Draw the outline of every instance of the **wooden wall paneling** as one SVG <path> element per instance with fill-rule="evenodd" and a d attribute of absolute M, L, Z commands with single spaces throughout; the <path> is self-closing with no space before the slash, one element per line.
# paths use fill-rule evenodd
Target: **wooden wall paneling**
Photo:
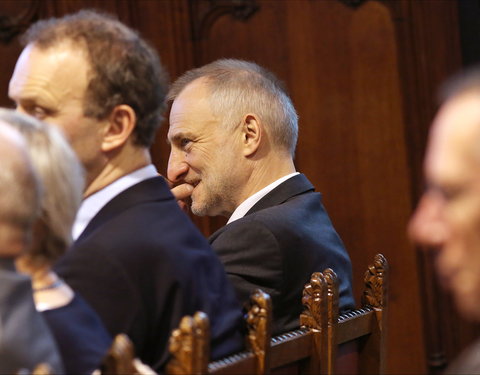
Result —
<path fill-rule="evenodd" d="M 354 14 L 350 25 L 351 75 L 350 89 L 354 93 L 349 122 L 356 137 L 354 145 L 356 160 L 350 160 L 348 164 L 357 170 L 358 182 L 351 181 L 357 192 L 348 194 L 356 200 L 350 203 L 358 211 L 348 215 L 350 227 L 357 226 L 359 232 L 351 240 L 363 239 L 363 245 L 354 248 L 353 262 L 357 265 L 366 254 L 373 256 L 370 252 L 384 251 L 391 265 L 390 309 L 387 365 L 389 373 L 421 373 L 425 371 L 423 327 L 421 316 L 419 286 L 416 255 L 405 234 L 405 230 L 411 211 L 410 184 L 404 133 L 403 100 L 396 41 L 395 24 L 387 6 L 378 2 L 370 2 L 361 6 Z M 406 363 L 404 358 L 410 358 L 412 362 Z"/>
<path fill-rule="evenodd" d="M 202 52 L 198 58 L 204 63 L 223 57 L 233 57 L 256 61 L 273 71 L 286 82 L 300 116 L 300 136 L 296 160 L 297 167 L 306 174 L 324 195 L 325 204 L 350 253 L 354 267 L 355 287 L 357 291 L 362 277 L 360 270 L 364 269 L 369 258 L 377 251 L 385 252 L 391 264 L 392 273 L 391 318 L 389 329 L 388 371 L 394 373 L 423 373 L 425 369 L 422 327 L 417 273 L 405 270 L 416 270 L 417 262 L 415 253 L 405 236 L 405 229 L 412 206 L 402 101 L 402 88 L 395 25 L 389 8 L 380 2 L 370 1 L 353 8 L 338 1 L 301 0 L 291 1 L 260 0 L 258 11 L 246 21 L 239 21 L 226 16 L 218 18 L 198 43 Z"/>
<path fill-rule="evenodd" d="M 12 107 L 13 103 L 8 98 L 8 85 L 13 68 L 21 49 L 17 41 L 20 34 L 27 28 L 30 23 L 39 17 L 41 6 L 40 0 L 1 0 L 0 7 L 0 54 L 2 58 L 0 62 L 0 68 L 3 73 L 0 77 L 0 106 L 5 107 Z"/>

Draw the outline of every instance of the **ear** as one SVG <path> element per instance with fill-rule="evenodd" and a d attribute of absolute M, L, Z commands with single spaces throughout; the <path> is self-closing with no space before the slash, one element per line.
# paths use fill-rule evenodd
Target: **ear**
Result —
<path fill-rule="evenodd" d="M 111 151 L 125 144 L 134 130 L 136 123 L 136 116 L 134 111 L 129 105 L 117 105 L 112 111 L 105 126 L 102 145 L 102 151 L 106 152 Z"/>
<path fill-rule="evenodd" d="M 253 155 L 257 151 L 259 147 L 261 142 L 263 129 L 257 115 L 253 114 L 249 114 L 245 116 L 243 121 L 242 130 L 243 154 L 247 157 Z"/>

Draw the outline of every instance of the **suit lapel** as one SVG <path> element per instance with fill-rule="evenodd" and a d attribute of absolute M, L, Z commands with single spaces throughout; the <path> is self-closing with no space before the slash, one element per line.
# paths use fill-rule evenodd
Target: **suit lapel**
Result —
<path fill-rule="evenodd" d="M 92 219 L 76 241 L 77 243 L 87 236 L 104 223 L 131 207 L 144 203 L 154 201 L 174 199 L 163 177 L 158 176 L 140 182 L 122 192 L 109 201 Z"/>
<path fill-rule="evenodd" d="M 255 204 L 246 214 L 247 215 L 251 214 L 263 209 L 281 204 L 293 197 L 297 195 L 302 194 L 309 191 L 313 191 L 314 187 L 306 177 L 304 174 L 300 174 L 292 177 L 282 183 L 266 195 Z"/>
<path fill-rule="evenodd" d="M 289 199 L 297 195 L 305 193 L 310 191 L 314 191 L 314 187 L 306 177 L 304 174 L 300 174 L 292 177 L 285 181 L 275 188 L 261 199 L 247 212 L 245 216 L 252 214 L 261 210 L 267 208 L 281 204 L 285 202 Z M 228 226 L 227 225 L 214 232 L 209 238 L 210 245 Z"/>

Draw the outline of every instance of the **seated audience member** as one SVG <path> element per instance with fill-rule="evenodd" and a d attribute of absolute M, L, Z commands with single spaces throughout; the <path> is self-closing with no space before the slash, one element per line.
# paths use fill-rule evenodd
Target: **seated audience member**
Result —
<path fill-rule="evenodd" d="M 85 10 L 74 14 L 37 22 L 31 26 L 24 36 L 25 47 L 18 60 L 9 87 L 9 95 L 17 105 L 17 109 L 61 128 L 85 168 L 86 184 L 84 195 L 73 229 L 74 245 L 55 266 L 55 270 L 99 315 L 112 337 L 119 333 L 129 334 L 140 360 L 160 372 L 169 358 L 168 341 L 171 331 L 176 328 L 184 315 L 192 315 L 200 309 L 210 317 L 211 329 L 212 358 L 218 358 L 238 350 L 243 346 L 241 309 L 221 264 L 203 236 L 178 206 L 164 178 L 158 174 L 151 160 L 149 150 L 162 119 L 167 88 L 166 73 L 155 51 L 135 32 L 111 16 Z"/>
<path fill-rule="evenodd" d="M 329 266 L 338 274 L 340 282 L 340 308 L 344 310 L 354 307 L 351 284 L 351 265 L 349 257 L 322 204 L 321 196 L 304 175 L 296 172 L 293 160 L 298 130 L 296 112 L 290 99 L 275 76 L 256 64 L 240 60 L 224 59 L 187 72 L 175 81 L 168 95 L 173 102 L 170 114 L 170 126 L 168 134 L 171 150 L 168 168 L 168 178 L 177 186 L 173 189 L 179 198 L 179 191 L 188 187 L 177 184 L 190 184 L 191 211 L 197 215 L 221 215 L 229 218 L 227 225 L 216 232 L 208 240 L 222 261 L 241 302 L 247 301 L 251 292 L 257 287 L 272 295 L 274 325 L 273 332 L 277 334 L 298 327 L 303 287 L 314 271 L 322 271 Z"/>
<path fill-rule="evenodd" d="M 41 315 L 36 311 L 32 296 L 31 282 L 29 278 L 16 272 L 14 264 L 14 259 L 25 251 L 30 244 L 33 225 L 39 211 L 39 201 L 40 185 L 35 174 L 26 150 L 26 145 L 20 134 L 8 126 L 9 120 L 0 117 L 0 159 L 2 163 L 0 171 L 0 328 L 0 374 L 16 374 L 21 368 L 31 372 L 39 363 L 46 363 L 51 367 L 54 373 L 62 373 L 63 367 L 54 340 Z"/>
<path fill-rule="evenodd" d="M 68 144 L 57 130 L 42 123 L 34 118 L 10 111 L 0 110 L 0 118 L 6 121 L 20 131 L 26 140 L 32 163 L 42 183 L 43 189 L 40 204 L 40 216 L 34 226 L 33 242 L 26 253 L 16 260 L 17 269 L 31 276 L 36 309 L 41 312 L 54 336 L 63 361 L 66 373 L 73 374 L 91 374 L 98 366 L 109 348 L 112 341 L 108 333 L 97 315 L 51 268 L 57 259 L 61 257 L 72 242 L 71 229 L 76 213 L 81 201 L 84 183 L 82 167 Z"/>
<path fill-rule="evenodd" d="M 480 152 L 480 65 L 450 80 L 443 88 L 443 102 L 433 122 L 430 134 L 424 165 L 425 178 L 427 187 L 409 224 L 409 233 L 412 239 L 425 249 L 436 252 L 436 269 L 443 285 L 451 291 L 458 309 L 464 317 L 480 323 Z M 447 369 L 446 374 L 480 374 L 480 340 L 468 349 Z"/>

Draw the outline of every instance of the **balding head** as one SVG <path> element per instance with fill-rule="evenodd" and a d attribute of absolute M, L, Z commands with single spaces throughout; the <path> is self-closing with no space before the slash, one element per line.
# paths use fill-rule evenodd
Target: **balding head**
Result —
<path fill-rule="evenodd" d="M 14 257 L 24 250 L 30 239 L 32 227 L 39 211 L 39 205 L 40 189 L 38 180 L 26 151 L 26 143 L 21 135 L 9 125 L 11 119 L 20 115 L 8 110 L 0 110 L 0 158 L 1 162 L 0 175 L 0 257 Z"/>

